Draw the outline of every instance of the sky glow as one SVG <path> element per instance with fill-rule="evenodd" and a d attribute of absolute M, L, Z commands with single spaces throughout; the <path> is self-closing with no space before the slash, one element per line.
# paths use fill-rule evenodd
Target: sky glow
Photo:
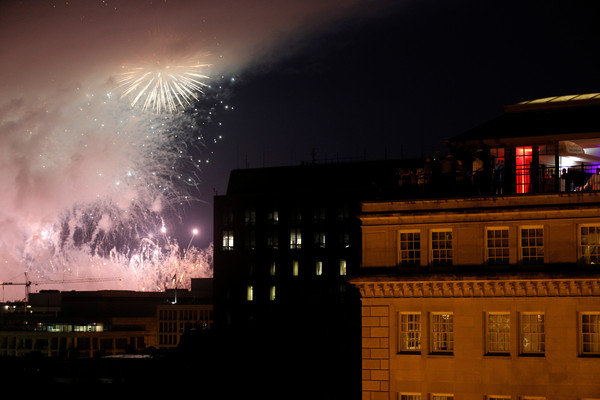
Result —
<path fill-rule="evenodd" d="M 212 245 L 199 249 L 193 245 L 199 231 L 193 232 L 185 250 L 170 234 L 170 227 L 180 216 L 180 205 L 194 203 L 194 194 L 202 184 L 202 164 L 208 164 L 210 156 L 202 130 L 204 125 L 217 123 L 215 109 L 223 106 L 224 86 L 252 65 L 273 58 L 274 50 L 296 35 L 354 14 L 358 2 L 350 1 L 335 5 L 312 1 L 295 4 L 273 1 L 244 2 L 132 1 L 21 2 L 9 0 L 0 4 L 0 90 L 0 187 L 0 281 L 22 281 L 26 271 L 34 282 L 98 278 L 118 278 L 118 282 L 64 286 L 59 289 L 98 289 L 163 290 L 170 286 L 188 287 L 190 277 L 211 277 Z M 6 288 L 6 300 L 23 297 L 21 288 Z"/>

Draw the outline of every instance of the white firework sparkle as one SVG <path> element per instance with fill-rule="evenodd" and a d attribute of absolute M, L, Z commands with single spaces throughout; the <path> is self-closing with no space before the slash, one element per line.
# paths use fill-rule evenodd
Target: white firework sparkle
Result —
<path fill-rule="evenodd" d="M 121 98 L 132 97 L 131 106 L 133 107 L 140 103 L 144 111 L 151 110 L 158 112 L 165 111 L 172 112 L 192 105 L 194 101 L 199 101 L 199 95 L 204 94 L 204 90 L 210 86 L 205 82 L 210 78 L 201 72 L 210 64 L 195 63 L 168 65 L 157 64 L 147 66 L 123 67 L 126 71 L 118 77 L 119 87 L 124 89 Z"/>

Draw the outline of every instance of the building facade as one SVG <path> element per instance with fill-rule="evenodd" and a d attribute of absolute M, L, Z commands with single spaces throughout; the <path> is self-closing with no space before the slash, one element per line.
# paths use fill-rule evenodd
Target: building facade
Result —
<path fill-rule="evenodd" d="M 0 357 L 21 357 L 36 356 L 65 359 L 86 358 L 132 354 L 147 354 L 151 352 L 177 348 L 185 334 L 193 330 L 210 330 L 213 324 L 213 305 L 207 294 L 184 290 L 178 290 L 176 303 L 174 292 L 146 292 L 120 291 L 74 292 L 43 291 L 31 294 L 26 307 L 8 307 L 0 316 Z"/>
<path fill-rule="evenodd" d="M 598 111 L 597 94 L 542 99 L 509 107 L 503 116 L 450 141 L 454 162 L 470 168 L 454 168 L 445 178 L 449 188 L 463 187 L 463 196 L 443 198 L 398 199 L 363 203 L 361 215 L 363 252 L 360 273 L 348 279 L 360 290 L 362 305 L 362 392 L 364 400 L 389 399 L 407 400 L 428 399 L 600 399 L 600 283 L 600 194 L 596 185 L 597 148 L 600 143 L 600 127 L 593 117 Z"/>

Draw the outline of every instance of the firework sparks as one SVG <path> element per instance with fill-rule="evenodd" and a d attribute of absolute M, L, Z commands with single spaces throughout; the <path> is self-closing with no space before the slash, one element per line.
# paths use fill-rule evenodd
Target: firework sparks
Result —
<path fill-rule="evenodd" d="M 122 67 L 126 70 L 118 79 L 119 87 L 125 89 L 120 98 L 132 97 L 131 106 L 133 107 L 140 103 L 144 111 L 152 109 L 157 112 L 166 111 L 172 112 L 179 108 L 184 108 L 192 105 L 194 101 L 198 101 L 200 96 L 209 85 L 205 81 L 210 78 L 201 72 L 210 65 L 197 63 L 188 65 L 140 67 Z"/>

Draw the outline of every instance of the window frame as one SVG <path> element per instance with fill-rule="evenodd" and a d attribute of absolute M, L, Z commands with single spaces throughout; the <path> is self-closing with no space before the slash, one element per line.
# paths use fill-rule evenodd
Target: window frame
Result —
<path fill-rule="evenodd" d="M 398 246 L 397 265 L 401 267 L 408 267 L 421 266 L 421 253 L 422 249 L 421 234 L 421 230 L 417 229 L 412 230 L 398 230 Z M 418 248 L 410 248 L 404 249 L 402 248 L 403 244 L 402 235 L 418 235 L 418 239 L 408 240 L 405 242 L 409 245 L 413 245 L 418 244 Z M 405 257 L 403 255 L 404 252 L 409 253 L 413 253 L 414 257 L 409 256 Z"/>
<path fill-rule="evenodd" d="M 586 357 L 600 357 L 600 311 L 580 311 L 578 319 L 578 328 L 579 350 L 579 355 Z M 584 322 L 583 320 L 584 316 L 595 316 L 596 318 L 595 324 L 597 325 L 595 332 L 584 332 Z M 584 334 L 589 334 L 595 336 L 596 340 L 592 341 L 584 342 Z M 590 343 L 590 345 L 596 348 L 596 351 L 585 351 L 585 347 L 586 343 Z"/>
<path fill-rule="evenodd" d="M 421 393 L 406 392 L 402 392 L 400 393 L 399 394 L 399 400 L 421 400 L 422 396 Z"/>
<path fill-rule="evenodd" d="M 484 236 L 485 260 L 486 265 L 496 266 L 501 265 L 510 265 L 510 228 L 507 226 L 489 226 L 485 227 Z M 490 232 L 506 232 L 506 246 L 490 246 L 490 240 L 495 241 L 500 240 L 502 245 L 504 241 L 504 237 L 496 237 L 490 238 L 489 236 Z M 507 254 L 505 258 L 504 255 L 500 256 L 496 254 L 492 257 L 490 255 L 491 250 L 495 252 L 499 250 L 502 251 L 506 250 Z M 503 260 L 506 259 L 506 262 Z"/>
<path fill-rule="evenodd" d="M 295 228 L 290 228 L 290 249 L 301 249 L 302 247 L 302 230 L 303 229 L 294 227 Z"/>
<path fill-rule="evenodd" d="M 545 230 L 543 225 L 524 225 L 519 227 L 519 262 L 524 265 L 539 265 L 545 263 L 545 247 L 544 242 Z M 533 246 L 524 246 L 523 243 L 524 240 L 523 235 L 523 230 L 534 230 L 536 231 L 541 229 L 542 234 L 541 239 L 542 243 L 541 246 L 537 245 Z M 534 257 L 524 255 L 524 251 L 527 249 L 538 249 L 541 248 L 541 257 L 538 253 Z M 535 259 L 536 261 L 532 262 L 526 262 L 524 261 L 529 258 L 530 259 Z M 536 235 L 534 238 L 537 242 L 538 238 Z M 541 258 L 541 261 L 537 261 L 537 260 Z M 527 239 L 531 239 L 529 236 Z"/>
<path fill-rule="evenodd" d="M 449 311 L 440 311 L 438 312 L 430 312 L 429 319 L 429 338 L 430 354 L 439 355 L 454 355 L 454 323 L 453 312 Z M 441 324 L 435 321 L 436 317 L 445 315 L 450 316 L 450 323 Z M 451 330 L 436 330 L 440 326 L 449 326 Z M 439 334 L 445 336 L 449 334 L 449 340 L 448 338 L 441 340 L 437 339 Z M 440 344 L 445 344 L 444 346 L 440 346 Z"/>
<path fill-rule="evenodd" d="M 511 329 L 510 312 L 506 311 L 494 311 L 490 312 L 485 312 L 485 354 L 489 356 L 505 356 L 511 354 Z M 490 331 L 490 316 L 508 316 L 508 331 Z M 491 338 L 492 334 L 499 335 L 504 335 L 505 339 L 501 341 L 509 347 L 505 350 L 501 350 L 498 348 L 493 348 Z M 496 340 L 495 342 L 498 347 L 501 342 L 500 340 Z"/>
<path fill-rule="evenodd" d="M 429 233 L 429 265 L 438 267 L 446 266 L 453 266 L 454 246 L 454 236 L 452 228 L 437 228 L 435 229 L 431 229 Z M 438 234 L 440 233 L 450 233 L 450 238 L 449 240 L 446 238 L 442 240 L 436 239 L 434 241 L 434 234 Z M 446 244 L 449 243 L 451 247 L 444 247 L 442 248 L 434 247 L 434 243 L 442 243 Z M 443 252 L 447 256 L 443 257 L 440 255 L 434 256 L 436 252 Z M 449 251 L 450 256 L 447 255 Z"/>
<path fill-rule="evenodd" d="M 419 311 L 403 311 L 398 313 L 398 352 L 404 354 L 421 354 L 423 347 L 423 325 L 422 313 Z M 418 340 L 418 347 L 411 348 L 410 346 L 404 346 L 404 342 L 408 342 Z M 414 317 L 418 315 L 418 321 L 408 321 L 404 322 L 404 317 L 408 317 L 410 316 Z M 404 329 L 405 324 L 408 326 L 414 324 L 418 325 L 418 329 Z M 412 334 L 416 334 L 416 337 L 408 337 Z"/>
<path fill-rule="evenodd" d="M 519 354 L 522 356 L 545 356 L 546 350 L 545 346 L 546 342 L 545 321 L 545 313 L 540 311 L 529 311 L 525 312 L 521 312 L 519 315 Z M 524 332 L 525 326 L 524 317 L 528 317 L 532 316 L 540 316 L 544 317 L 541 324 L 542 332 L 537 331 L 533 332 Z M 538 347 L 540 342 L 542 345 L 542 350 L 526 350 L 524 344 L 525 339 L 533 335 L 538 335 L 543 339 L 541 340 L 537 339 Z"/>
<path fill-rule="evenodd" d="M 590 265 L 600 263 L 600 223 L 591 223 L 589 224 L 582 224 L 578 225 L 577 239 L 578 255 L 578 259 L 580 263 L 586 265 Z M 589 228 L 592 227 L 596 228 L 597 241 L 593 244 L 587 243 L 584 245 L 582 242 L 584 236 L 582 230 L 585 228 Z M 588 252 L 583 250 L 587 247 L 591 248 L 595 246 L 594 250 L 595 254 L 590 254 L 589 250 Z M 590 262 L 593 257 L 595 262 Z M 585 253 L 588 253 L 588 255 L 584 256 Z"/>
<path fill-rule="evenodd" d="M 222 250 L 225 251 L 233 251 L 234 249 L 234 234 L 233 230 L 224 230 L 222 236 Z"/>

